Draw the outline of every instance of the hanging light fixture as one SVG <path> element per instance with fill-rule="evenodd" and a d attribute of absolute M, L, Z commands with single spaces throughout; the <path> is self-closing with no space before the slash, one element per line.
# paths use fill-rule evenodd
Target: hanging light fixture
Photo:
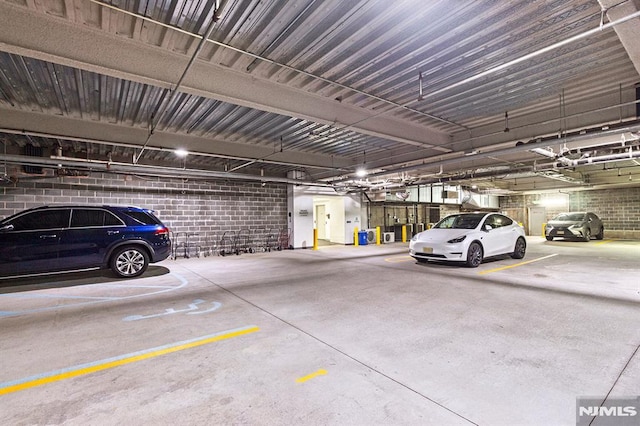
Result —
<path fill-rule="evenodd" d="M 184 158 L 189 154 L 188 151 L 182 148 L 179 148 L 174 151 L 174 153 L 175 155 L 180 158 Z"/>
<path fill-rule="evenodd" d="M 362 167 L 357 168 L 356 171 L 356 176 L 361 178 L 366 176 L 368 173 L 366 169 L 366 151 L 363 151 L 363 163 Z"/>

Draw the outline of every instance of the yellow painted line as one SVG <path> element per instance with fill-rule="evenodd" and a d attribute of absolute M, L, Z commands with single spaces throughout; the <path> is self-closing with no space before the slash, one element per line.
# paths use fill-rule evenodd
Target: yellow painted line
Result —
<path fill-rule="evenodd" d="M 323 375 L 327 375 L 328 373 L 327 371 L 323 369 L 319 369 L 319 370 L 315 372 L 305 376 L 296 379 L 296 383 L 303 383 L 316 377 Z"/>
<path fill-rule="evenodd" d="M 71 378 L 89 374 L 124 365 L 199 346 L 259 331 L 258 326 L 248 326 L 242 328 L 231 330 L 176 343 L 162 346 L 103 360 L 71 367 L 21 379 L 10 382 L 0 383 L 0 395 L 7 394 L 31 388 L 54 382 Z"/>
<path fill-rule="evenodd" d="M 601 241 L 595 243 L 594 245 L 601 245 L 613 242 L 613 241 L 617 241 L 614 239 L 610 239 Z"/>
<path fill-rule="evenodd" d="M 393 263 L 397 263 L 410 261 L 414 259 L 410 256 L 397 256 L 399 257 L 384 258 L 385 262 Z"/>
<path fill-rule="evenodd" d="M 545 256 L 540 258 L 534 259 L 527 261 L 518 263 L 513 265 L 509 265 L 497 268 L 478 272 L 478 274 L 482 275 L 500 271 L 517 267 L 531 263 L 539 261 L 553 257 L 559 255 L 557 254 L 553 254 L 551 255 Z"/>

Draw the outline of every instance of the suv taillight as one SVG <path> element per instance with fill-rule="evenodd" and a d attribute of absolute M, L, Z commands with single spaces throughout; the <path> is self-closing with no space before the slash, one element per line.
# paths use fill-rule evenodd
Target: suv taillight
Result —
<path fill-rule="evenodd" d="M 156 235 L 167 235 L 169 234 L 169 230 L 167 227 L 163 227 L 158 229 L 153 233 Z"/>

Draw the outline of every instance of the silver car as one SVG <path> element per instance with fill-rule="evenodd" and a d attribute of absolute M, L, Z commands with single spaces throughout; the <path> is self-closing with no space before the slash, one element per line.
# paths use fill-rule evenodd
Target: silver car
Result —
<path fill-rule="evenodd" d="M 556 237 L 571 239 L 577 239 L 585 241 L 589 241 L 594 236 L 599 240 L 604 239 L 604 227 L 601 220 L 596 214 L 589 212 L 570 212 L 559 214 L 551 220 L 545 225 L 545 236 L 548 241 L 552 241 Z"/>

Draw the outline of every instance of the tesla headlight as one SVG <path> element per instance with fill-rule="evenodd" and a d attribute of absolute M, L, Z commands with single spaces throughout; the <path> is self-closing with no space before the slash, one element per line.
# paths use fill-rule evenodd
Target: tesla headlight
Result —
<path fill-rule="evenodd" d="M 463 235 L 463 236 L 458 237 L 447 241 L 447 243 L 459 243 L 465 240 L 466 236 L 467 235 Z"/>

